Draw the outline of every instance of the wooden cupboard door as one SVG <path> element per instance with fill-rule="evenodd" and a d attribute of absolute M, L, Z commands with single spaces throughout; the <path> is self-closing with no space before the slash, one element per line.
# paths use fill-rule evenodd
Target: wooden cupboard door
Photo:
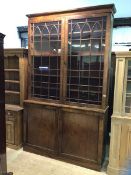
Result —
<path fill-rule="evenodd" d="M 55 152 L 56 150 L 57 138 L 56 140 L 57 132 L 57 121 L 56 110 L 53 108 L 43 106 L 39 105 L 29 105 L 27 111 L 27 128 L 26 133 L 27 138 L 26 143 L 33 146 L 41 149 L 46 152 Z"/>
<path fill-rule="evenodd" d="M 61 153 L 59 153 L 63 156 L 69 157 L 72 159 L 74 159 L 82 162 L 83 160 L 84 162 L 89 160 L 92 161 L 97 162 L 98 156 L 98 146 L 99 126 L 99 119 L 98 117 L 94 115 L 94 116 L 89 113 L 90 114 L 84 114 L 77 112 L 73 112 L 63 111 L 61 118 L 61 126 L 62 130 L 61 137 Z"/>

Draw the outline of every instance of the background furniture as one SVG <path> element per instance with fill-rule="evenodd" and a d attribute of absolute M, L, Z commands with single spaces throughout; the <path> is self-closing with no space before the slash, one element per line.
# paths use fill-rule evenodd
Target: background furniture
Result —
<path fill-rule="evenodd" d="M 129 167 L 127 166 L 131 157 L 131 53 L 129 52 L 117 52 L 115 53 L 116 57 L 116 67 L 115 80 L 114 101 L 113 113 L 111 121 L 111 133 L 110 150 L 109 161 L 108 170 L 108 174 L 110 175 L 127 174 L 128 169 Z"/>
<path fill-rule="evenodd" d="M 25 49 L 5 49 L 4 52 L 4 56 L 5 56 L 4 60 L 5 66 L 5 100 L 6 106 L 5 104 L 6 114 L 6 144 L 12 148 L 18 149 L 19 148 L 22 146 L 22 128 L 23 104 L 23 100 L 26 98 L 27 94 L 26 89 L 27 91 L 27 50 Z"/>
<path fill-rule="evenodd" d="M 5 120 L 5 97 L 4 88 L 5 90 L 4 85 L 4 59 L 3 44 L 3 40 L 5 36 L 1 32 L 0 35 L 0 173 L 7 173 L 6 155 L 6 137 Z"/>
<path fill-rule="evenodd" d="M 104 147 L 104 137 L 106 130 L 106 122 L 108 110 L 109 73 L 110 63 L 110 51 L 113 14 L 115 11 L 114 5 L 105 5 L 103 6 L 89 7 L 70 11 L 58 12 L 54 12 L 39 14 L 27 15 L 29 19 L 28 33 L 29 43 L 29 73 L 28 100 L 25 100 L 24 131 L 24 150 L 34 152 L 40 154 L 44 154 L 84 166 L 93 169 L 100 170 L 103 158 Z"/>

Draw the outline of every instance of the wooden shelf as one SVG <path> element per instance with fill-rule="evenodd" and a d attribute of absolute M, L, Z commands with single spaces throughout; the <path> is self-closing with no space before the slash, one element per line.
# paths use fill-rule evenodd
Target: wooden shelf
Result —
<path fill-rule="evenodd" d="M 39 56 L 46 57 L 50 55 L 50 57 L 60 57 L 61 56 L 61 52 L 63 51 L 60 51 L 60 53 L 58 52 L 53 51 L 55 52 L 52 51 L 48 51 L 42 52 L 44 51 L 37 51 L 35 50 L 31 52 L 31 55 L 34 56 Z"/>
<path fill-rule="evenodd" d="M 93 76 L 95 77 L 91 76 L 79 76 L 81 77 L 76 76 L 66 76 L 70 78 L 71 77 L 71 78 L 84 79 L 88 79 L 86 80 L 91 79 L 103 79 L 102 75 L 101 77 L 97 77 Z"/>
<path fill-rule="evenodd" d="M 104 56 L 104 52 L 96 52 L 82 51 L 75 51 L 73 52 L 72 50 L 71 56 Z M 70 54 L 69 55 L 70 57 Z"/>
<path fill-rule="evenodd" d="M 11 80 L 5 80 L 6 83 L 15 83 L 19 84 L 20 82 L 21 81 Z"/>
<path fill-rule="evenodd" d="M 97 70 L 99 69 L 95 70 L 96 69 L 88 70 L 83 70 L 79 69 L 81 70 L 76 69 L 78 70 L 74 69 L 68 69 L 68 71 L 70 71 L 74 72 L 72 71 L 77 72 L 99 72 L 97 73 L 102 72 L 104 71 L 102 70 Z"/>
<path fill-rule="evenodd" d="M 16 111 L 23 110 L 23 108 L 22 107 L 18 105 L 6 104 L 5 105 L 5 109 L 8 110 Z"/>
<path fill-rule="evenodd" d="M 100 92 L 102 91 L 93 91 L 89 90 L 91 91 L 87 90 L 83 90 L 75 89 L 70 89 L 71 93 L 72 91 L 75 92 L 88 93 L 103 94 Z"/>
<path fill-rule="evenodd" d="M 15 72 L 19 72 L 19 69 L 4 69 L 4 71 Z"/>
<path fill-rule="evenodd" d="M 15 94 L 19 95 L 21 93 L 17 91 L 5 90 L 5 93 L 11 94 Z"/>
<path fill-rule="evenodd" d="M 60 75 L 51 75 L 49 74 L 50 75 L 46 74 L 42 73 L 44 74 L 35 74 L 34 72 L 34 76 L 40 76 L 44 77 L 42 76 L 49 77 L 60 77 Z"/>

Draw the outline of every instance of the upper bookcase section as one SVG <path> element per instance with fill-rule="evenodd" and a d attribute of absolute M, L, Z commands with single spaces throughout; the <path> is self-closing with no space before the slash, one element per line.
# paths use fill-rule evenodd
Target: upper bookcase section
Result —
<path fill-rule="evenodd" d="M 76 103 L 96 105 L 103 106 L 104 110 L 108 102 L 109 72 L 110 68 L 111 46 L 112 31 L 113 21 L 113 14 L 116 12 L 114 4 L 105 5 L 90 7 L 81 8 L 73 10 L 64 11 L 33 14 L 27 15 L 29 18 L 28 29 L 29 59 L 30 65 L 29 75 L 29 79 L 31 86 L 29 86 L 29 98 L 36 98 L 48 100 L 57 100 L 62 103 Z"/>

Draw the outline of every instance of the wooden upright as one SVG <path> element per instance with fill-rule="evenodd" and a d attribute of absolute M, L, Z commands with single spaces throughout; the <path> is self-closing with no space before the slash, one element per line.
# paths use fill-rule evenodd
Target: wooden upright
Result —
<path fill-rule="evenodd" d="M 5 36 L 1 32 L 0 35 L 0 175 L 1 173 L 5 174 L 7 173 L 6 156 L 6 137 L 5 120 L 5 95 L 4 88 L 5 90 L 4 83 L 4 57 L 3 44 L 3 40 Z"/>
<path fill-rule="evenodd" d="M 108 110 L 109 73 L 110 64 L 111 46 L 113 15 L 115 11 L 115 8 L 113 4 L 101 6 L 89 7 L 67 11 L 43 13 L 39 14 L 27 15 L 29 19 L 28 31 L 29 35 L 29 63 L 28 100 L 25 100 L 24 131 L 24 150 L 34 152 L 40 154 L 47 155 L 84 166 L 93 169 L 100 170 L 103 158 L 104 146 L 104 137 L 106 130 L 106 122 Z"/>

